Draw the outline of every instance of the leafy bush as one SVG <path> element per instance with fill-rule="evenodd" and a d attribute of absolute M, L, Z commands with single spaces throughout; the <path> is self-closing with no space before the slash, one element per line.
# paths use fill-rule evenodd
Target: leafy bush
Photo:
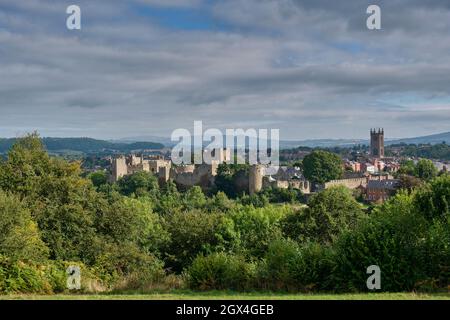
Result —
<path fill-rule="evenodd" d="M 423 254 L 423 241 L 427 228 L 427 224 L 423 217 L 415 213 L 411 195 L 400 193 L 381 207 L 367 220 L 362 222 L 355 230 L 347 232 L 340 237 L 335 245 L 336 253 L 336 269 L 333 275 L 333 281 L 337 290 L 346 291 L 366 291 L 367 267 L 374 265 L 380 266 L 382 281 L 381 286 L 383 291 L 402 291 L 414 289 L 420 280 L 424 278 L 424 267 L 427 263 L 426 258 Z"/>
<path fill-rule="evenodd" d="M 425 271 L 427 278 L 424 282 L 424 286 L 429 286 L 433 289 L 440 288 L 447 288 L 450 284 L 450 217 L 445 221 L 435 221 L 428 231 L 424 245 L 424 255 L 426 258 Z"/>
<path fill-rule="evenodd" d="M 283 238 L 280 227 L 280 220 L 292 209 L 287 206 L 279 206 L 271 205 L 263 208 L 255 208 L 252 206 L 246 206 L 237 208 L 227 215 L 234 223 L 234 229 L 239 236 L 239 240 L 242 252 L 246 255 L 250 257 L 260 258 L 263 257 L 270 243 L 275 240 Z"/>
<path fill-rule="evenodd" d="M 118 182 L 119 189 L 121 193 L 128 196 L 133 195 L 145 195 L 151 192 L 157 192 L 159 189 L 159 187 L 157 179 L 154 175 L 149 172 L 143 171 L 138 171 L 136 173 L 122 177 Z"/>
<path fill-rule="evenodd" d="M 450 175 L 442 175 L 432 181 L 427 185 L 418 190 L 416 194 L 414 199 L 414 203 L 418 211 L 424 216 L 428 219 L 431 220 L 435 218 L 446 219 L 450 216 Z"/>
<path fill-rule="evenodd" d="M 258 275 L 259 284 L 262 288 L 272 290 L 292 290 L 296 288 L 296 285 L 294 281 L 293 270 L 299 256 L 299 247 L 297 243 L 289 240 L 277 240 L 271 243 L 265 256 L 263 261 L 259 264 Z"/>
<path fill-rule="evenodd" d="M 187 271 L 188 284 L 191 289 L 200 290 L 246 290 L 252 287 L 255 276 L 255 267 L 252 263 L 247 263 L 243 257 L 221 253 L 215 253 L 208 256 L 201 255 L 197 257 Z"/>
<path fill-rule="evenodd" d="M 88 268 L 84 265 L 76 262 L 50 261 L 40 264 L 29 262 L 14 261 L 10 259 L 0 256 L 0 294 L 28 293 L 39 294 L 50 294 L 59 293 L 67 291 L 67 276 L 66 269 L 70 266 L 79 266 L 81 274 L 81 287 L 80 292 L 94 292 L 106 290 L 97 276 Z"/>
<path fill-rule="evenodd" d="M 16 196 L 0 191 L 0 254 L 15 260 L 38 261 L 42 261 L 47 258 L 49 251 L 45 243 L 41 240 L 40 233 L 35 222 L 32 219 L 30 212 L 25 206 L 23 202 Z"/>
<path fill-rule="evenodd" d="M 270 246 L 264 260 L 261 264 L 259 275 L 259 281 L 262 285 L 264 289 L 296 291 L 303 291 L 318 290 L 327 288 L 328 282 L 333 269 L 333 257 L 332 250 L 328 247 L 318 244 L 310 243 L 301 247 L 295 242 L 288 240 L 274 241 Z"/>
<path fill-rule="evenodd" d="M 325 190 L 312 196 L 308 203 L 309 207 L 296 211 L 291 212 L 284 217 L 281 222 L 283 233 L 288 237 L 301 243 L 304 242 L 314 241 L 322 243 L 330 243 L 340 234 L 344 231 L 354 228 L 358 221 L 365 217 L 359 203 L 354 199 L 350 190 L 344 187 L 336 186 Z"/>
<path fill-rule="evenodd" d="M 164 254 L 167 267 L 179 272 L 189 265 L 198 254 L 209 254 L 214 252 L 227 251 L 231 251 L 236 247 L 238 239 L 234 229 L 233 222 L 225 217 L 222 213 L 211 213 L 195 210 L 186 212 L 176 212 L 164 217 L 164 226 L 170 235 L 170 240 L 165 243 L 164 250 Z"/>

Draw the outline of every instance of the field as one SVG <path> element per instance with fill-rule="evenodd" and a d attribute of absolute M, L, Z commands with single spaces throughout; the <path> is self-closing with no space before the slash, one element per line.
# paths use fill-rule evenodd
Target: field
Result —
<path fill-rule="evenodd" d="M 110 294 L 88 295 L 10 295 L 0 296 L 0 300 L 450 300 L 450 293 L 429 294 L 409 293 L 389 293 L 345 294 L 285 294 L 263 293 L 237 293 L 217 291 L 218 292 L 201 292 L 181 291 L 170 293 L 132 294 Z"/>

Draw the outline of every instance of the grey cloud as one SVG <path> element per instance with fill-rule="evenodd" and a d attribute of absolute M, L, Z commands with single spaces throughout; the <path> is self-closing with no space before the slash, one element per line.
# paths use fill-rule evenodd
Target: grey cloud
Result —
<path fill-rule="evenodd" d="M 65 2 L 37 0 L 18 2 L 0 0 L 0 109 L 2 113 L 0 134 L 12 136 L 16 130 L 43 128 L 43 134 L 75 135 L 79 133 L 101 137 L 118 137 L 151 134 L 169 134 L 174 128 L 191 126 L 193 120 L 203 120 L 206 124 L 226 127 L 242 125 L 276 126 L 282 129 L 282 137 L 296 139 L 332 136 L 336 130 L 347 136 L 363 137 L 370 126 L 385 126 L 394 134 L 409 133 L 408 121 L 424 122 L 417 126 L 417 134 L 443 129 L 446 112 L 450 112 L 450 59 L 449 18 L 450 6 L 447 1 L 379 1 L 383 11 L 383 32 L 370 32 L 365 29 L 365 9 L 370 1 L 233 0 L 214 2 L 205 6 L 215 18 L 225 22 L 228 27 L 221 30 L 169 30 L 148 17 L 138 16 L 132 9 L 133 4 L 163 5 L 158 1 L 79 1 L 83 14 L 83 28 L 79 33 L 65 30 Z M 409 105 L 398 102 L 398 97 L 415 96 L 423 107 L 419 112 Z M 164 2 L 171 8 L 195 8 L 199 1 L 178 1 Z M 441 110 L 432 110 L 427 103 L 436 99 L 447 100 Z"/>

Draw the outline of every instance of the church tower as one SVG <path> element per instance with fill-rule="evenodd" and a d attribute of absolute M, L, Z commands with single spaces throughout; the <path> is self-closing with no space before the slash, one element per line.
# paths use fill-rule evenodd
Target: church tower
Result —
<path fill-rule="evenodd" d="M 378 129 L 378 131 L 375 129 L 371 129 L 370 134 L 371 137 L 370 142 L 370 155 L 375 158 L 383 158 L 384 156 L 384 129 Z"/>

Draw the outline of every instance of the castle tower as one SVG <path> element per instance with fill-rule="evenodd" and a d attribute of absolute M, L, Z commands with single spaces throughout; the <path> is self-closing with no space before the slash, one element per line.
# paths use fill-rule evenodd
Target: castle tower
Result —
<path fill-rule="evenodd" d="M 378 129 L 378 131 L 375 129 L 371 129 L 370 134 L 371 139 L 370 140 L 370 155 L 375 158 L 383 158 L 384 156 L 384 129 Z"/>
<path fill-rule="evenodd" d="M 125 157 L 121 156 L 112 160 L 112 174 L 111 178 L 112 182 L 116 182 L 117 181 L 122 177 L 128 174 L 128 169 Z"/>
<path fill-rule="evenodd" d="M 264 168 L 262 165 L 254 165 L 250 167 L 249 174 L 249 194 L 252 195 L 261 191 L 263 186 Z"/>
<path fill-rule="evenodd" d="M 163 183 L 167 183 L 169 181 L 170 177 L 171 167 L 167 165 L 160 168 L 158 174 L 159 181 Z"/>

